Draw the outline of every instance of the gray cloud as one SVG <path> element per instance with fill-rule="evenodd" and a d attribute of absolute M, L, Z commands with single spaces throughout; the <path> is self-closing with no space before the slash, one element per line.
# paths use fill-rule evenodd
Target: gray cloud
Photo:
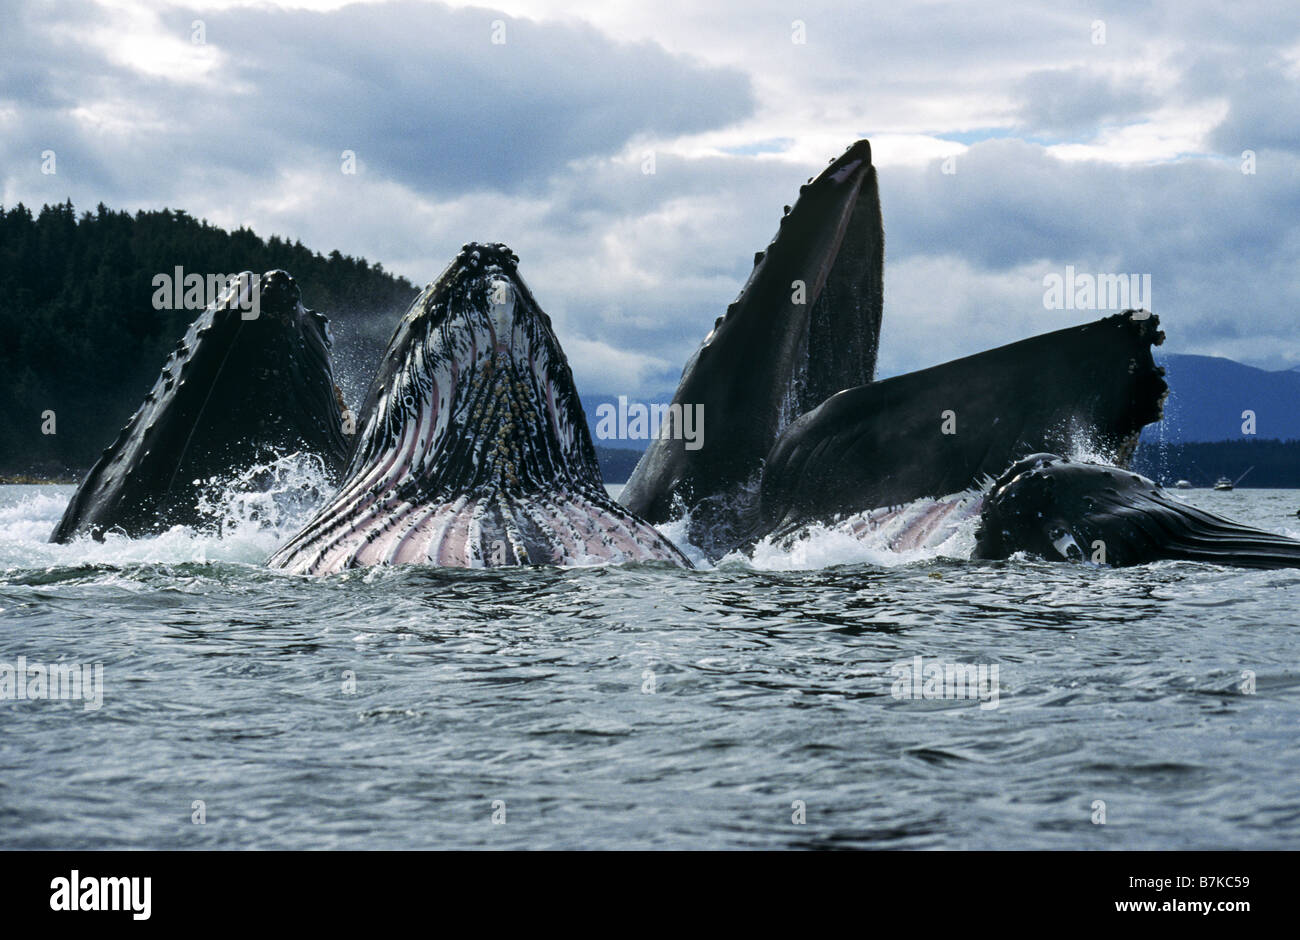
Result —
<path fill-rule="evenodd" d="M 240 8 L 217 12 L 173 8 L 162 20 L 177 40 L 188 41 L 193 20 L 203 20 L 207 43 L 224 58 L 219 75 L 207 84 L 171 82 L 115 64 L 87 41 L 96 27 L 107 27 L 102 10 L 81 4 L 58 5 L 59 17 L 42 7 L 12 8 L 6 14 L 4 85 L 0 100 L 20 110 L 20 134 L 5 145 L 5 157 L 34 166 L 32 149 L 52 146 L 67 153 L 66 173 L 83 172 L 85 182 L 128 198 L 167 198 L 188 175 L 208 176 L 221 169 L 264 178 L 298 167 L 339 168 L 341 151 L 354 150 L 365 173 L 401 183 L 418 192 L 446 194 L 476 189 L 516 190 L 560 171 L 572 160 L 618 151 L 636 136 L 674 136 L 722 126 L 747 116 L 755 105 L 748 78 L 736 70 L 713 67 L 672 55 L 653 43 L 618 43 L 586 25 L 537 23 L 485 9 L 452 10 L 438 5 L 403 3 L 349 6 L 331 13 Z M 124 133 L 88 133 L 68 113 L 89 99 L 134 105 L 141 125 Z M 81 23 L 57 39 L 51 27 L 74 18 Z M 495 21 L 503 22 L 505 44 L 491 42 Z M 73 158 L 95 150 L 96 162 Z"/>
<path fill-rule="evenodd" d="M 1300 206 L 1300 190 L 1293 175 L 1297 162 L 1283 155 L 1256 176 L 1242 175 L 1239 159 L 1189 160 L 1139 167 L 1057 160 L 1039 146 L 1018 141 L 989 141 L 975 145 L 958 160 L 956 174 L 944 176 L 938 163 L 924 168 L 882 170 L 881 183 L 891 247 L 904 253 L 954 253 L 995 271 L 1044 257 L 1066 257 L 1097 264 L 1118 257 L 1143 264 L 1159 254 L 1186 266 L 1231 256 L 1259 260 L 1276 252 L 1290 237 L 1292 226 L 1270 224 L 1275 213 L 1294 213 Z"/>
<path fill-rule="evenodd" d="M 539 23 L 483 9 L 449 10 L 436 5 L 404 3 L 350 6 L 331 13 L 236 10 L 208 17 L 208 37 L 232 55 L 231 78 L 257 87 L 257 100 L 246 102 L 273 126 L 280 140 L 335 160 L 339 151 L 353 148 L 370 169 L 424 192 L 460 192 L 473 188 L 512 189 L 550 176 L 572 160 L 615 151 L 636 135 L 678 135 L 725 125 L 748 115 L 754 107 L 749 82 L 742 73 L 685 61 L 650 43 L 619 44 L 586 25 Z M 501 30 L 502 45 L 492 43 L 494 29 Z"/>
<path fill-rule="evenodd" d="M 1016 93 L 1021 103 L 1018 117 L 1022 129 L 1032 134 L 1073 137 L 1083 132 L 1092 133 L 1101 124 L 1138 117 L 1158 100 L 1144 85 L 1134 83 L 1126 84 L 1107 76 L 1094 73 L 1083 68 L 1039 70 L 1031 73 L 1019 82 Z"/>
<path fill-rule="evenodd" d="M 1295 154 L 1300 152 L 1300 87 L 1294 78 L 1289 78 L 1281 65 L 1273 64 L 1251 64 L 1242 76 L 1228 87 L 1230 110 L 1226 119 L 1211 134 L 1212 146 L 1221 153 L 1232 153 L 1247 150 L 1283 150 Z"/>
<path fill-rule="evenodd" d="M 1300 233 L 1287 221 L 1300 212 L 1300 160 L 1276 152 L 1255 175 L 1244 175 L 1237 160 L 1184 160 L 1152 166 L 1132 167 L 1057 160 L 1040 147 L 1010 140 L 977 144 L 959 159 L 957 174 L 945 177 L 938 164 L 924 168 L 881 171 L 882 200 L 891 258 L 963 259 L 974 271 L 1020 277 L 1022 302 L 1048 328 L 1067 325 L 1058 314 L 1045 315 L 1040 303 L 1042 276 L 1073 264 L 1079 272 L 1152 274 L 1155 310 L 1163 316 L 1173 348 L 1223 351 L 1280 366 L 1297 361 L 1294 315 L 1300 291 L 1292 274 L 1300 247 Z M 1002 316 L 982 308 L 976 291 L 960 316 Z M 937 333 L 947 311 L 907 311 L 930 322 Z M 886 268 L 886 285 L 893 288 L 895 272 Z M 970 277 L 953 263 L 954 278 Z M 911 299 L 918 292 L 902 287 Z"/>
<path fill-rule="evenodd" d="M 690 6 L 666 10 L 663 45 L 573 21 L 515 19 L 489 10 L 396 3 L 317 13 L 299 10 L 171 8 L 163 22 L 183 42 L 194 18 L 203 19 L 223 65 L 212 83 L 183 82 L 123 66 L 87 39 L 94 31 L 122 26 L 116 14 L 90 4 L 6 5 L 0 13 L 0 162 L 6 202 L 73 199 L 81 206 L 172 206 L 371 259 L 424 283 L 468 240 L 506 240 L 521 256 L 521 271 L 554 319 L 585 394 L 659 392 L 673 388 L 682 363 L 737 291 L 802 181 L 825 164 L 773 156 L 813 135 L 835 152 L 860 134 L 933 134 L 975 142 L 945 175 L 937 164 L 883 163 L 880 174 L 887 239 L 884 371 L 906 371 L 1097 315 L 1043 310 L 1041 277 L 1070 263 L 1083 272 L 1149 273 L 1172 351 L 1226 355 L 1275 368 L 1300 362 L 1296 342 L 1300 101 L 1294 57 L 1300 48 L 1300 10 L 1284 5 L 1239 7 L 1226 19 L 1211 5 L 1076 3 L 1057 10 L 1016 0 L 973 13 L 963 5 L 929 3 L 868 11 L 814 0 L 794 11 L 776 1 L 744 5 L 725 18 Z M 1100 125 L 1142 127 L 1160 113 L 1217 104 L 1220 124 L 1189 117 L 1189 153 L 1149 160 L 1109 160 Z M 1072 139 L 1095 146 L 1097 160 L 1064 160 L 1020 137 Z M 718 148 L 671 145 L 738 122 L 753 139 Z M 660 148 L 653 176 L 618 155 L 641 140 Z M 354 149 L 365 170 L 355 178 L 339 174 L 339 152 Z M 59 177 L 39 175 L 39 150 L 59 151 Z M 807 22 L 808 47 L 792 47 L 788 27 L 796 15 Z M 1240 173 L 1242 149 L 1258 152 L 1256 174 Z M 1091 45 L 1090 23 L 1107 22 L 1107 44 Z M 506 46 L 490 43 L 493 19 L 506 21 Z M 998 129 L 973 132 L 968 104 Z"/>

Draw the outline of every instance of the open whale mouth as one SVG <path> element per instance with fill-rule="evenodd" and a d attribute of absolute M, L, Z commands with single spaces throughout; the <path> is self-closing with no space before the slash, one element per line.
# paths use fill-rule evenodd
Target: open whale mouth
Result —
<path fill-rule="evenodd" d="M 517 273 L 518 259 L 503 245 L 467 244 L 443 274 L 422 292 L 398 326 L 363 408 L 358 443 L 338 495 L 268 563 L 294 571 L 319 574 L 363 565 L 421 563 L 457 566 L 583 563 L 642 560 L 686 561 L 663 537 L 607 496 L 571 371 L 547 318 Z"/>
<path fill-rule="evenodd" d="M 298 285 L 288 273 L 275 269 L 260 276 L 247 272 L 233 278 L 220 297 L 199 314 L 167 359 L 158 378 L 140 406 L 80 485 L 50 540 L 61 543 L 84 533 L 99 537 L 113 529 L 134 537 L 178 525 L 207 525 L 194 481 L 235 474 L 261 461 L 297 452 L 319 455 L 331 475 L 342 468 L 350 446 L 330 357 L 331 342 L 325 317 L 304 307 Z"/>
<path fill-rule="evenodd" d="M 734 546 L 757 502 L 757 478 L 766 455 L 789 424 L 836 392 L 873 381 L 883 306 L 883 237 L 877 176 L 867 140 L 857 142 L 802 188 L 793 206 L 786 206 L 775 238 L 754 257 L 754 267 L 742 290 L 684 368 L 672 403 L 701 412 L 713 430 L 708 444 L 697 451 L 686 451 L 683 439 L 656 439 L 637 466 L 619 499 L 635 512 L 656 523 L 672 519 L 685 506 L 691 513 L 691 541 L 717 557 Z"/>

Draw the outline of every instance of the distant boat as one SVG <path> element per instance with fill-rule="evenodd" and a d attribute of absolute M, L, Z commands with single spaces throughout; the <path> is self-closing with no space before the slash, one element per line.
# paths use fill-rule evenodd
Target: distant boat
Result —
<path fill-rule="evenodd" d="M 1214 490 L 1225 491 L 1230 491 L 1254 469 L 1253 465 L 1234 481 L 1226 477 L 1220 477 L 1214 486 Z"/>
<path fill-rule="evenodd" d="M 1185 479 L 1181 479 L 1176 481 L 1175 488 L 1182 489 L 1188 489 L 1192 488 L 1191 482 Z"/>

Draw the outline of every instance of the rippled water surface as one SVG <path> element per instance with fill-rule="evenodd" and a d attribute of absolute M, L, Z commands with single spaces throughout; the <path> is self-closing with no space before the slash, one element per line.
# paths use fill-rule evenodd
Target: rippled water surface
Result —
<path fill-rule="evenodd" d="M 44 700 L 0 700 L 0 846 L 11 847 L 508 848 L 760 847 L 1059 848 L 1300 847 L 1300 575 L 1174 563 L 1121 571 L 1023 561 L 975 563 L 940 556 L 892 558 L 876 547 L 827 539 L 790 554 L 692 572 L 655 567 L 465 571 L 387 568 L 310 581 L 258 567 L 295 520 L 281 518 L 278 531 L 235 525 L 220 538 L 177 531 L 150 540 L 44 545 L 72 487 L 0 487 L 0 662 L 103 664 L 103 707 Z M 890 666 L 916 658 L 998 667 L 997 703 L 895 698 Z M 1190 502 L 1278 531 L 1300 534 L 1300 491 L 1191 492 Z"/>

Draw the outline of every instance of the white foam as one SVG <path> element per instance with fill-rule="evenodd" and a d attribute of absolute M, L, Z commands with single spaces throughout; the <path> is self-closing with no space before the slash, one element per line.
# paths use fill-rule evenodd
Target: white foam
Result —
<path fill-rule="evenodd" d="M 0 500 L 0 569 L 88 565 L 118 566 L 143 563 L 204 563 L 217 561 L 262 564 L 272 551 L 294 534 L 329 491 L 322 464 L 317 459 L 294 454 L 253 468 L 233 480 L 214 483 L 214 491 L 222 494 L 204 506 L 218 520 L 211 530 L 197 531 L 180 525 L 154 536 L 136 539 L 109 533 L 101 543 L 85 536 L 64 545 L 47 542 L 76 488 L 70 486 L 7 488 Z M 265 492 L 247 492 L 239 487 L 255 475 L 266 477 L 271 484 Z"/>
<path fill-rule="evenodd" d="M 898 510 L 881 511 L 889 518 L 878 527 L 867 531 L 855 530 L 858 515 L 834 525 L 813 525 L 802 529 L 796 538 L 764 539 L 755 545 L 751 554 L 733 551 L 718 561 L 716 567 L 737 566 L 761 570 L 811 570 L 838 565 L 867 564 L 884 567 L 896 567 L 941 558 L 969 558 L 974 548 L 978 516 L 976 494 L 960 494 L 940 501 L 921 499 Z M 701 570 L 715 567 L 700 548 L 689 541 L 689 513 L 655 528 L 672 542 Z M 918 547 L 901 549 L 895 547 L 925 516 L 926 509 L 942 503 L 955 511 L 923 539 Z"/>
<path fill-rule="evenodd" d="M 812 570 L 838 565 L 866 564 L 883 567 L 898 567 L 941 558 L 969 558 L 974 548 L 978 516 L 963 520 L 936 540 L 910 550 L 891 547 L 898 534 L 887 527 L 879 530 L 856 533 L 848 531 L 844 526 L 810 526 L 791 544 L 775 543 L 770 539 L 764 539 L 756 545 L 750 559 L 736 552 L 724 558 L 720 564 L 744 564 L 760 570 Z"/>
<path fill-rule="evenodd" d="M 699 569 L 709 569 L 714 567 L 707 557 L 703 550 L 689 541 L 690 513 L 685 513 L 680 517 L 654 527 L 673 544 Z"/>

